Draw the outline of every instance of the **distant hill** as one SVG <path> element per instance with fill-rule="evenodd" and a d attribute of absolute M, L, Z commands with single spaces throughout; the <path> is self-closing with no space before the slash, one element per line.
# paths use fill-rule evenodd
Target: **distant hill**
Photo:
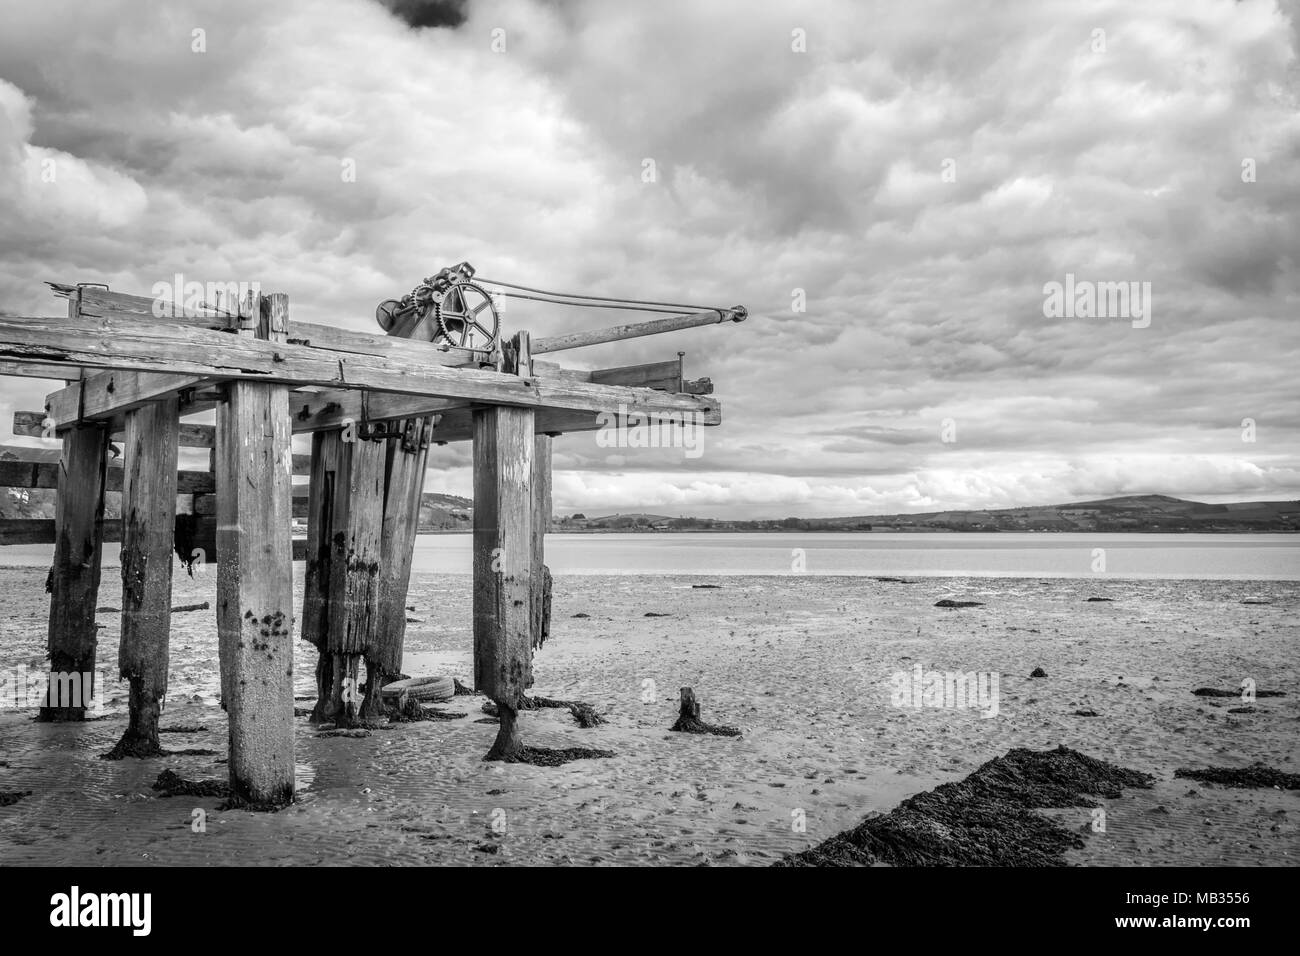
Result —
<path fill-rule="evenodd" d="M 1300 501 L 1270 501 L 1215 504 L 1185 500 L 1163 495 L 1136 495 L 1039 507 L 880 516 L 837 520 L 870 522 L 875 530 L 885 530 L 884 525 L 898 530 L 1057 531 L 1241 532 L 1246 531 L 1300 531 Z"/>
<path fill-rule="evenodd" d="M 430 492 L 426 492 L 421 495 L 419 526 L 420 531 L 441 530 L 470 530 L 472 526 L 473 504 L 472 500 L 457 496 Z"/>
<path fill-rule="evenodd" d="M 1185 500 L 1163 495 L 1136 495 L 1064 504 L 992 510 L 958 510 L 926 513 L 812 518 L 793 517 L 744 521 L 687 517 L 666 518 L 655 515 L 615 516 L 596 519 L 563 519 L 558 526 L 563 530 L 669 530 L 800 531 L 877 531 L 884 532 L 939 531 L 999 532 L 1004 531 L 1147 532 L 1273 532 L 1300 531 L 1300 501 L 1269 501 L 1214 504 Z M 626 519 L 650 519 L 644 522 Z"/>

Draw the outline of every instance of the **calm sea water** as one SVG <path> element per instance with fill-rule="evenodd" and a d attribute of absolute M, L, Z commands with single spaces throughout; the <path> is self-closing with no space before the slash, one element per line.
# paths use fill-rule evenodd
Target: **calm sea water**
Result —
<path fill-rule="evenodd" d="M 1080 577 L 1105 575 L 1132 578 L 1300 580 L 1300 535 L 1096 534 L 1036 533 L 865 533 L 808 534 L 788 533 L 614 533 L 547 536 L 547 562 L 556 574 L 749 574 Z M 467 534 L 421 535 L 416 542 L 415 571 L 466 574 L 471 572 L 471 536 Z M 0 565 L 49 566 L 53 546 L 0 547 Z M 105 547 L 105 563 L 117 564 L 117 545 Z"/>
<path fill-rule="evenodd" d="M 1300 535 L 1094 534 L 1038 533 L 670 533 L 549 535 L 546 543 L 547 563 L 556 574 L 756 574 L 1080 577 L 1107 575 L 1132 578 L 1175 578 L 1300 580 Z M 447 573 L 471 572 L 470 535 L 431 535 L 417 539 L 416 569 Z"/>

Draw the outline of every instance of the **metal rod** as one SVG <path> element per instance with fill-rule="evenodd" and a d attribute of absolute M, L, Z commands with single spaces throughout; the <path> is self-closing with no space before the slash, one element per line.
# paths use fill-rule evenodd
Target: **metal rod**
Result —
<path fill-rule="evenodd" d="M 536 354 L 574 349 L 603 343 L 720 323 L 727 321 L 742 322 L 747 316 L 747 312 L 741 305 L 729 310 L 716 310 L 608 328 L 533 339 L 531 353 Z"/>

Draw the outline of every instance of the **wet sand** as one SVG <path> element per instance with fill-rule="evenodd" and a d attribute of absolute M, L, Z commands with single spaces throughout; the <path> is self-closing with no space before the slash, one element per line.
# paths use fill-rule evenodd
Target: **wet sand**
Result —
<path fill-rule="evenodd" d="M 1093 865 L 1294 865 L 1300 861 L 1300 791 L 1242 790 L 1173 777 L 1179 767 L 1267 765 L 1286 772 L 1300 772 L 1300 583 L 932 578 L 901 584 L 859 577 L 556 577 L 552 638 L 535 659 L 535 695 L 588 701 L 608 718 L 600 728 L 580 729 L 564 709 L 525 712 L 520 727 L 529 745 L 613 749 L 617 757 L 545 767 L 482 762 L 497 728 L 481 721 L 482 697 L 458 697 L 441 709 L 467 713 L 462 719 L 393 725 L 364 738 L 318 738 L 305 718 L 298 718 L 299 801 L 277 815 L 217 810 L 220 798 L 160 797 L 149 786 L 164 768 L 190 779 L 225 779 L 225 716 L 219 705 L 214 611 L 174 615 L 170 694 L 161 726 L 203 726 L 203 732 L 163 735 L 163 747 L 215 749 L 219 755 L 100 761 L 125 728 L 126 687 L 114 676 L 120 616 L 99 616 L 107 718 L 81 725 L 35 725 L 32 710 L 0 709 L 0 791 L 34 791 L 0 812 L 0 864 L 661 864 L 766 865 L 818 843 L 913 794 L 962 777 L 1012 748 L 1070 748 L 1155 777 L 1155 787 L 1104 800 L 1105 832 L 1093 832 L 1088 809 L 1045 811 L 1062 824 L 1088 831 L 1084 848 L 1067 852 L 1066 863 Z M 414 575 L 404 672 L 471 677 L 470 584 L 468 576 Z M 7 618 L 0 624 L 0 667 L 42 666 L 48 605 L 42 569 L 0 569 Z M 987 719 L 976 709 L 895 707 L 891 678 L 920 664 L 927 670 L 993 672 L 999 677 L 998 714 Z M 694 687 L 706 721 L 740 727 L 740 739 L 670 733 L 681 685 Z M 1258 699 L 1252 713 L 1232 714 L 1240 699 L 1193 697 L 1195 687 L 1237 688 L 1244 677 L 1288 696 Z M 215 601 L 215 580 L 177 575 L 173 604 Z M 295 682 L 299 695 L 311 695 L 315 649 L 298 640 Z M 117 605 L 116 568 L 106 568 L 100 604 Z M 932 605 L 942 598 L 985 604 L 945 610 Z M 194 810 L 206 813 L 206 832 L 194 832 Z"/>

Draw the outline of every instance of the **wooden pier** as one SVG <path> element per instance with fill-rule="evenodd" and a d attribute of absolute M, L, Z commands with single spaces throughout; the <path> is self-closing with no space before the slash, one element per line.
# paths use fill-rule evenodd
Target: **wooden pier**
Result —
<path fill-rule="evenodd" d="M 252 293 L 223 309 L 159 309 L 157 300 L 92 286 L 50 284 L 68 302 L 65 316 L 0 316 L 0 374 L 65 381 L 39 411 L 14 413 L 14 433 L 58 441 L 58 446 L 0 448 L 0 486 L 56 489 L 55 518 L 0 519 L 0 544 L 53 543 L 48 641 L 51 674 L 94 672 L 102 544 L 121 541 L 122 626 L 118 665 L 129 686 L 129 725 L 117 749 L 127 757 L 157 755 L 159 715 L 167 687 L 173 556 L 216 566 L 221 697 L 229 719 L 229 780 L 235 798 L 256 805 L 292 800 L 294 783 L 293 641 L 295 633 L 318 648 L 316 720 L 342 725 L 384 716 L 380 689 L 401 672 L 407 591 L 429 446 L 473 441 L 473 681 L 501 710 L 500 734 L 488 757 L 507 759 L 519 748 L 516 707 L 532 680 L 531 657 L 549 634 L 550 576 L 543 547 L 550 522 L 552 441 L 558 435 L 607 427 L 613 415 L 623 427 L 667 421 L 717 426 L 722 412 L 709 381 L 686 382 L 679 360 L 581 372 L 536 356 L 636 336 L 745 318 L 744 309 L 718 309 L 533 341 L 524 330 L 482 349 L 445 347 L 413 320 L 397 321 L 385 336 L 290 320 L 287 295 Z M 38 718 L 51 721 L 84 720 L 84 703 L 48 700 Z M 181 448 L 210 449 L 208 470 L 177 469 Z M 292 560 L 307 561 L 301 615 L 293 607 Z M 105 520 L 105 494 L 121 491 L 121 520 Z M 311 455 L 294 455 L 293 436 L 309 433 Z M 293 538 L 293 519 L 306 520 L 306 538 Z M 183 419 L 215 411 L 215 426 Z"/>

